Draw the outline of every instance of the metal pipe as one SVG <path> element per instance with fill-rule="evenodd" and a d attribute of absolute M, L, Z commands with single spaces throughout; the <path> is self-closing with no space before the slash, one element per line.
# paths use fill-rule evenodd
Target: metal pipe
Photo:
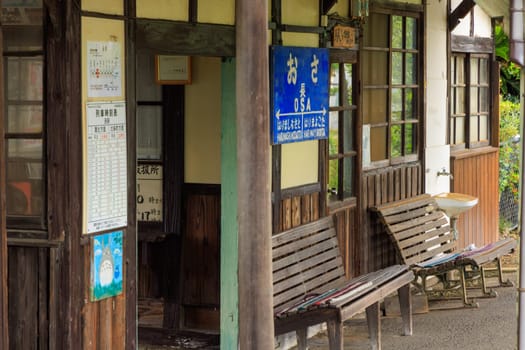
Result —
<path fill-rule="evenodd" d="M 525 187 L 525 154 L 523 146 L 523 137 L 521 137 L 520 144 L 520 157 L 521 161 L 520 168 L 520 227 L 519 231 L 520 237 L 520 247 L 519 270 L 519 284 L 518 293 L 519 297 L 518 318 L 518 350 L 525 350 L 525 323 L 523 317 L 525 313 L 525 268 L 523 264 L 523 253 L 525 249 L 525 237 L 523 219 L 525 216 L 525 198 L 523 194 L 523 190 Z M 521 135 L 523 135 L 524 129 L 524 122 L 523 122 L 525 113 L 524 108 L 524 104 L 525 100 L 523 94 L 525 90 L 525 72 L 522 68 L 520 86 L 521 95 L 520 93 L 521 119 Z"/>

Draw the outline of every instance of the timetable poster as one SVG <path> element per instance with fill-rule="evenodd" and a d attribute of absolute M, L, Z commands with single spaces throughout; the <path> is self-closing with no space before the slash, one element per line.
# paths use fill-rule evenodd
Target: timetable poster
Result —
<path fill-rule="evenodd" d="M 122 96 L 121 58 L 121 47 L 119 42 L 87 42 L 88 86 L 87 92 L 89 98 L 96 97 L 117 97 Z"/>
<path fill-rule="evenodd" d="M 126 138 L 126 121 L 125 102 L 93 102 L 87 104 L 87 185 L 87 233 L 99 232 L 125 226 L 127 225 L 127 161 Z"/>

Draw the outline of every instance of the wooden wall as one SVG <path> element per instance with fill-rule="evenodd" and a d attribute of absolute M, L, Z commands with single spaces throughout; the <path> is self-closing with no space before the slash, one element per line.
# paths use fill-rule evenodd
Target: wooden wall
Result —
<path fill-rule="evenodd" d="M 378 222 L 374 215 L 367 209 L 373 206 L 411 197 L 415 196 L 423 192 L 423 187 L 422 182 L 423 176 L 420 162 L 405 165 L 389 167 L 365 172 L 363 179 L 363 185 L 361 194 L 362 202 L 361 206 L 362 210 L 361 215 L 362 221 L 360 226 L 361 230 L 363 271 L 360 272 L 372 271 L 395 263 L 397 259 L 392 243 L 382 227 Z"/>
<path fill-rule="evenodd" d="M 477 197 L 479 201 L 476 206 L 461 215 L 458 221 L 459 243 L 460 247 L 466 246 L 473 243 L 478 246 L 499 240 L 499 197 L 498 180 L 499 174 L 498 149 L 493 147 L 488 147 L 478 151 L 467 151 L 455 154 L 451 158 L 451 169 L 454 176 L 451 185 L 451 192 L 465 193 Z"/>
<path fill-rule="evenodd" d="M 17 247 L 9 246 L 8 251 L 9 262 L 8 267 L 8 280 L 10 291 L 8 296 L 9 326 L 9 349 L 15 349 L 33 350 L 40 349 L 48 349 L 49 333 L 49 250 L 45 248 Z"/>
<path fill-rule="evenodd" d="M 182 295 L 182 303 L 185 326 L 193 328 L 197 327 L 210 330 L 219 330 L 220 280 L 220 262 L 219 258 L 220 246 L 220 185 L 184 184 L 184 201 L 185 211 L 183 225 L 184 229 L 182 243 L 182 271 L 181 275 Z"/>
<path fill-rule="evenodd" d="M 278 230 L 276 233 L 284 231 L 300 225 L 305 224 L 317 220 L 320 216 L 320 204 L 319 200 L 320 194 L 320 186 L 316 185 L 307 186 L 284 190 L 281 192 L 280 213 L 278 226 Z"/>

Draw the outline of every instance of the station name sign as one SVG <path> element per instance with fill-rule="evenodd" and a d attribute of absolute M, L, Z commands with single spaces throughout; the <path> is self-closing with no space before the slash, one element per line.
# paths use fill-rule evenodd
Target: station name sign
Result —
<path fill-rule="evenodd" d="M 320 139 L 326 139 L 328 135 L 329 111 L 329 62 L 328 49 L 320 48 L 288 47 L 284 46 L 271 46 L 271 110 L 272 116 L 271 120 L 272 144 L 278 144 Z"/>

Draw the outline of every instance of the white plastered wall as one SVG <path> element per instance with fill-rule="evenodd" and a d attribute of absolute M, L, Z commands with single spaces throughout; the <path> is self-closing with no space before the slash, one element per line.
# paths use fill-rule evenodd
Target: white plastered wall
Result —
<path fill-rule="evenodd" d="M 426 23 L 427 46 L 426 51 L 426 75 L 425 79 L 426 91 L 426 121 L 425 130 L 426 134 L 425 155 L 425 192 L 432 194 L 450 191 L 450 178 L 446 176 L 437 176 L 438 171 L 444 168 L 448 171 L 450 170 L 450 148 L 447 142 L 447 67 L 448 60 L 447 55 L 447 2 L 440 0 L 427 0 L 427 14 Z"/>

